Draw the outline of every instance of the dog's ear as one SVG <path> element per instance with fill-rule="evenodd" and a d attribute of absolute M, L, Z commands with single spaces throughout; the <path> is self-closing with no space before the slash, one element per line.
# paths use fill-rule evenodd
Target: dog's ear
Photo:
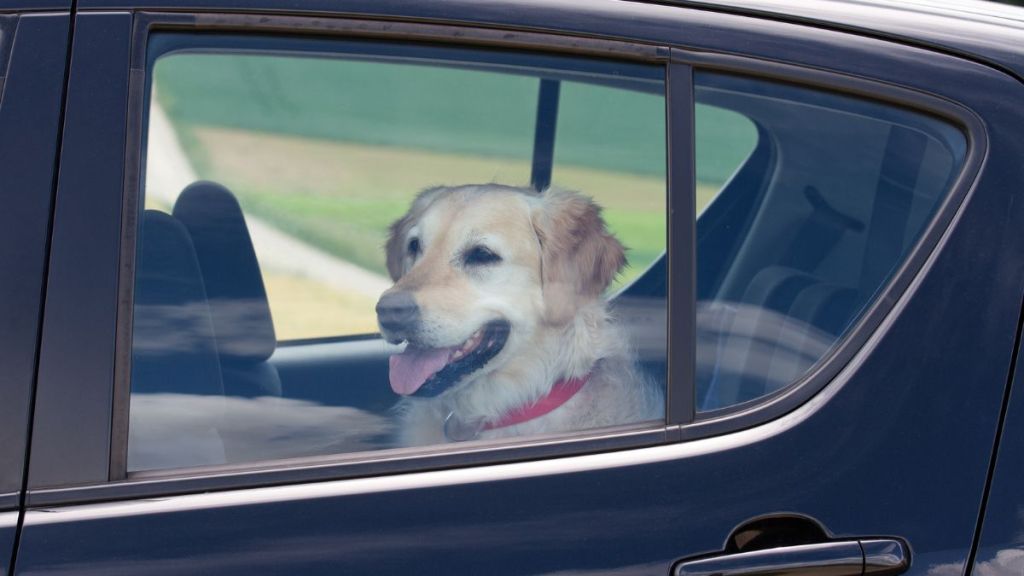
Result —
<path fill-rule="evenodd" d="M 412 211 L 411 211 L 390 225 L 389 236 L 385 246 L 386 264 L 387 269 L 393 281 L 397 281 L 405 272 L 405 258 L 406 254 L 405 237 L 411 225 L 412 219 Z"/>
<path fill-rule="evenodd" d="M 589 198 L 577 193 L 554 189 L 550 189 L 540 196 L 540 205 L 534 210 L 532 220 L 541 247 L 542 281 L 546 320 L 552 324 L 562 324 L 571 319 L 582 303 L 594 299 L 602 294 L 625 264 L 625 248 L 608 230 L 601 216 L 601 208 Z"/>

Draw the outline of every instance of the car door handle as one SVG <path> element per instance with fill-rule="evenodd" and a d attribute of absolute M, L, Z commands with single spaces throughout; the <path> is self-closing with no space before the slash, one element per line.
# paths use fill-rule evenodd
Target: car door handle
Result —
<path fill-rule="evenodd" d="M 865 539 L 850 541 L 838 541 L 773 548 L 728 554 L 683 561 L 676 565 L 673 576 L 810 576 L 893 576 L 906 571 L 910 563 L 908 549 L 903 542 L 893 539 Z"/>

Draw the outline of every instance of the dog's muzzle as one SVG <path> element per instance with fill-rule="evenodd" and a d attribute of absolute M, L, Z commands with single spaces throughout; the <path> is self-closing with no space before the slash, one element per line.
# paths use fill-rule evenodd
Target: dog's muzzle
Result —
<path fill-rule="evenodd" d="M 380 328 L 389 341 L 397 342 L 405 339 L 414 331 L 420 320 L 420 309 L 411 293 L 404 291 L 397 291 L 393 292 L 387 292 L 381 297 L 376 306 L 376 311 Z"/>

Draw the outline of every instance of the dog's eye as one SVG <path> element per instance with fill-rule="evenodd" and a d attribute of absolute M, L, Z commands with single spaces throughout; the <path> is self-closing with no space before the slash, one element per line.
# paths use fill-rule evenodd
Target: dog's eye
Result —
<path fill-rule="evenodd" d="M 492 264 L 502 261 L 501 257 L 491 250 L 483 246 L 474 246 L 465 252 L 463 258 L 464 264 L 468 266 L 479 266 Z"/>
<path fill-rule="evenodd" d="M 421 249 L 420 242 L 417 238 L 413 238 L 409 240 L 407 250 L 410 256 L 415 257 L 419 255 Z"/>

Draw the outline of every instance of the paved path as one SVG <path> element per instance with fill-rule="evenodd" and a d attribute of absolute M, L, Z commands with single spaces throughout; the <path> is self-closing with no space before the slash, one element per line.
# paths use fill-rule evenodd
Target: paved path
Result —
<path fill-rule="evenodd" d="M 362 294 L 375 299 L 392 284 L 387 278 L 347 262 L 277 229 L 267 222 L 247 214 L 246 221 L 261 266 L 268 270 L 308 278 L 341 292 Z M 146 178 L 146 193 L 169 207 L 173 205 L 180 191 L 198 178 L 186 155 L 166 114 L 154 99 L 151 106 L 148 145 L 149 159 Z"/>

